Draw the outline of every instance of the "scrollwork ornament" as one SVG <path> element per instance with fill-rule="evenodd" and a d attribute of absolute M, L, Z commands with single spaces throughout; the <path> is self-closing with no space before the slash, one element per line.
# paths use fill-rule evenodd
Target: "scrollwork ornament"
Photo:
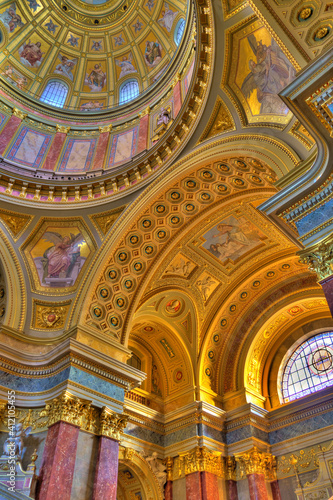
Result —
<path fill-rule="evenodd" d="M 261 452 L 256 448 L 258 447 L 254 447 L 246 452 L 236 454 L 235 457 L 236 462 L 240 465 L 240 473 L 241 477 L 252 474 L 264 474 L 267 479 L 271 480 L 275 479 L 276 464 L 276 460 L 275 456 L 269 453 Z"/>

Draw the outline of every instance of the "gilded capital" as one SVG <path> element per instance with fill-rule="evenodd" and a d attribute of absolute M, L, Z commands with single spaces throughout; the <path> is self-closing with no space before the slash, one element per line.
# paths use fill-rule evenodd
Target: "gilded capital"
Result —
<path fill-rule="evenodd" d="M 27 113 L 24 113 L 19 109 L 15 107 L 14 106 L 12 113 L 15 116 L 22 120 L 27 116 Z"/>
<path fill-rule="evenodd" d="M 112 124 L 107 124 L 109 125 L 99 126 L 99 129 L 100 133 L 111 132 L 112 128 Z"/>
<path fill-rule="evenodd" d="M 235 459 L 233 456 L 229 456 L 225 458 L 226 470 L 226 479 L 229 480 L 236 480 L 236 468 L 237 464 Z"/>
<path fill-rule="evenodd" d="M 59 396 L 46 403 L 45 409 L 40 412 L 40 417 L 46 417 L 48 426 L 60 421 L 66 422 L 81 427 L 84 419 L 90 411 L 91 402 L 86 400 L 80 399 L 66 391 L 64 391 Z"/>
<path fill-rule="evenodd" d="M 253 447 L 253 448 L 245 452 L 235 454 L 235 460 L 239 463 L 241 476 L 252 474 L 264 474 L 267 479 L 274 479 L 275 475 L 276 467 L 276 460 L 275 456 L 268 453 L 258 451 L 257 447 Z"/>
<path fill-rule="evenodd" d="M 106 436 L 118 441 L 121 439 L 121 435 L 126 426 L 128 422 L 128 416 L 115 413 L 107 407 L 103 407 L 101 412 L 100 419 L 100 427 L 99 434 L 102 436 Z"/>
<path fill-rule="evenodd" d="M 220 453 L 210 451 L 205 447 L 196 446 L 192 451 L 181 453 L 175 461 L 174 470 L 178 470 L 178 477 L 190 474 L 194 472 L 201 472 L 203 471 L 210 472 L 220 477 L 224 477 L 224 465 L 223 458 Z"/>
<path fill-rule="evenodd" d="M 307 264 L 310 270 L 316 273 L 319 281 L 327 278 L 333 275 L 333 242 L 330 237 L 309 248 L 307 248 L 297 253 L 301 257 L 301 262 Z"/>
<path fill-rule="evenodd" d="M 70 130 L 70 126 L 67 126 L 56 124 L 56 132 L 63 133 L 67 134 Z"/>

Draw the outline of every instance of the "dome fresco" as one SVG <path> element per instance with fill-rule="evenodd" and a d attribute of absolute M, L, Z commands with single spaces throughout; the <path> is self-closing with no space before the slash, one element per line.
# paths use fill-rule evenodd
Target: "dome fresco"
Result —
<path fill-rule="evenodd" d="M 35 99 L 39 99 L 50 81 L 56 80 L 62 83 L 68 90 L 62 107 L 83 112 L 109 109 L 119 104 L 119 93 L 122 85 L 129 77 L 137 82 L 139 94 L 146 93 L 171 67 L 177 51 L 175 30 L 181 19 L 187 20 L 188 8 L 186 1 L 174 0 L 167 3 L 161 0 L 132 0 L 114 1 L 90 0 L 92 1 L 70 0 L 66 2 L 56 2 L 41 0 L 24 0 L 20 2 L 9 1 L 1 6 L 0 15 L 0 26 L 7 43 L 1 55 L 0 69 L 1 75 L 7 82 Z"/>
<path fill-rule="evenodd" d="M 147 182 L 147 176 L 170 162 L 172 155 L 184 147 L 189 136 L 190 125 L 197 116 L 208 88 L 207 84 L 194 88 L 193 75 L 212 57 L 207 51 L 199 61 L 196 55 L 196 17 L 194 4 L 179 0 L 109 0 L 105 2 L 73 0 L 58 2 L 51 0 L 25 0 L 21 2 L 6 1 L 0 8 L 0 79 L 2 98 L 0 105 L 0 155 L 3 159 L 0 168 L 2 173 L 15 172 L 19 177 L 45 179 L 60 183 L 104 176 L 106 184 L 101 187 L 101 182 L 80 188 L 69 188 L 73 195 L 43 196 L 43 186 L 36 199 L 34 187 L 30 184 L 24 195 L 26 199 L 52 202 L 57 201 L 85 201 L 107 195 L 121 195 L 122 188 L 136 188 L 139 182 Z M 200 78 L 204 83 L 208 73 L 201 71 Z M 11 189 L 10 196 L 19 192 L 15 189 Z"/>

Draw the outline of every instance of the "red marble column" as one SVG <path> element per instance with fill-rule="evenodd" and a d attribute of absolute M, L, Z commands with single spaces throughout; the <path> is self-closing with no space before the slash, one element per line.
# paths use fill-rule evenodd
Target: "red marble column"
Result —
<path fill-rule="evenodd" d="M 146 149 L 147 149 L 148 139 L 149 119 L 149 114 L 145 114 L 140 120 L 139 133 L 137 152 L 138 154 Z"/>
<path fill-rule="evenodd" d="M 268 500 L 268 495 L 266 487 L 265 478 L 264 474 L 258 474 L 254 473 L 256 474 L 247 474 L 250 496 L 250 500 Z"/>
<path fill-rule="evenodd" d="M 38 483 L 37 500 L 70 500 L 75 463 L 79 428 L 71 424 L 60 421 L 49 427 L 46 439 Z"/>
<path fill-rule="evenodd" d="M 201 472 L 195 472 L 186 476 L 186 500 L 202 500 L 201 476 Z"/>
<path fill-rule="evenodd" d="M 238 500 L 238 496 L 237 483 L 235 480 L 230 479 L 226 481 L 227 491 L 228 500 Z"/>
<path fill-rule="evenodd" d="M 0 136 L 0 155 L 4 155 L 3 154 L 7 146 L 13 137 L 16 131 L 20 125 L 22 120 L 13 114 L 5 125 L 2 132 Z"/>
<path fill-rule="evenodd" d="M 218 485 L 218 480 L 217 476 L 209 472 L 203 471 L 205 472 L 201 472 L 201 476 L 202 496 L 202 500 L 218 500 L 219 496 Z"/>
<path fill-rule="evenodd" d="M 320 286 L 321 285 L 325 295 L 332 317 L 333 315 L 333 276 L 331 276 L 319 282 Z"/>
<path fill-rule="evenodd" d="M 66 138 L 66 133 L 56 132 L 55 136 L 51 145 L 45 161 L 42 167 L 43 170 L 47 170 L 52 171 L 56 169 L 58 159 L 64 143 Z"/>
<path fill-rule="evenodd" d="M 175 85 L 173 93 L 174 97 L 174 113 L 175 117 L 177 116 L 181 108 L 182 103 L 181 94 L 181 83 L 179 80 Z"/>
<path fill-rule="evenodd" d="M 275 480 L 270 483 L 272 492 L 272 496 L 273 500 L 282 500 L 282 498 L 280 492 L 279 485 L 277 480 Z"/>
<path fill-rule="evenodd" d="M 94 160 L 92 170 L 98 170 L 103 168 L 104 164 L 105 157 L 107 152 L 108 142 L 109 142 L 110 132 L 101 132 L 98 141 Z"/>
<path fill-rule="evenodd" d="M 173 494 L 172 481 L 167 481 L 165 487 L 165 500 L 173 500 Z"/>
<path fill-rule="evenodd" d="M 96 468 L 92 500 L 116 500 L 117 496 L 118 464 L 119 448 L 119 442 L 104 436 L 100 436 L 99 441 L 99 447 Z"/>

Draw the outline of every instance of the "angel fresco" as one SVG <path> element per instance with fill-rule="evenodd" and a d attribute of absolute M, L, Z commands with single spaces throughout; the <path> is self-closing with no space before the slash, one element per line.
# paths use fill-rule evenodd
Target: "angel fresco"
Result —
<path fill-rule="evenodd" d="M 260 113 L 265 114 L 286 114 L 289 110 L 277 94 L 288 84 L 292 81 L 295 75 L 295 70 L 273 38 L 270 46 L 263 44 L 261 39 L 258 42 L 254 34 L 250 34 L 247 38 L 249 44 L 256 59 L 257 60 L 250 59 L 249 64 L 250 71 L 242 83 L 241 90 L 246 98 L 249 98 L 253 91 L 257 90 L 257 98 L 260 104 Z"/>
<path fill-rule="evenodd" d="M 80 251 L 85 242 L 83 235 L 80 233 L 76 234 L 62 235 L 54 231 L 46 231 L 41 239 L 45 242 L 50 242 L 52 245 L 46 248 L 41 257 L 34 258 L 42 286 L 60 286 L 58 287 L 70 286 L 74 284 L 85 259 L 80 256 Z"/>
<path fill-rule="evenodd" d="M 55 75 L 56 74 L 62 75 L 68 78 L 72 81 L 73 81 L 73 76 L 72 71 L 77 62 L 77 58 L 69 59 L 67 56 L 59 54 L 58 59 L 60 60 L 60 64 L 57 65 L 54 71 Z"/>
<path fill-rule="evenodd" d="M 155 42 L 149 41 L 147 39 L 146 44 L 145 52 L 144 56 L 146 64 L 150 67 L 155 67 L 161 61 L 162 57 L 162 47 L 160 43 L 156 40 Z"/>
<path fill-rule="evenodd" d="M 20 47 L 18 51 L 20 56 L 20 59 L 23 64 L 28 67 L 38 68 L 43 60 L 43 56 L 44 52 L 42 52 L 41 48 L 41 44 L 40 40 L 35 43 L 30 40 L 25 43 Z"/>
<path fill-rule="evenodd" d="M 101 64 L 99 63 L 100 64 L 95 64 L 93 68 L 91 69 L 89 75 L 87 72 L 85 79 L 85 84 L 89 87 L 92 92 L 101 92 L 106 83 L 106 74 L 103 70 Z"/>
<path fill-rule="evenodd" d="M 162 18 L 158 19 L 158 23 L 163 27 L 170 33 L 171 31 L 174 20 L 177 15 L 177 12 L 172 11 L 169 7 L 169 6 L 165 1 L 164 5 L 164 9 L 162 13 Z"/>
<path fill-rule="evenodd" d="M 2 13 L 0 15 L 0 19 L 8 31 L 9 33 L 13 32 L 16 28 L 24 26 L 24 23 L 23 23 L 20 15 L 16 13 L 16 4 L 14 3 Z"/>
<path fill-rule="evenodd" d="M 259 246 L 266 237 L 257 227 L 244 217 L 236 218 L 231 216 L 222 221 L 203 235 L 206 241 L 203 245 L 208 251 L 221 261 L 225 262 L 229 259 L 234 261 L 249 251 Z"/>
<path fill-rule="evenodd" d="M 116 64 L 121 68 L 121 73 L 120 71 L 119 79 L 126 75 L 130 73 L 137 72 L 135 68 L 132 63 L 133 58 L 131 52 L 128 57 L 124 56 L 123 56 L 122 60 L 118 59 L 115 59 Z"/>

